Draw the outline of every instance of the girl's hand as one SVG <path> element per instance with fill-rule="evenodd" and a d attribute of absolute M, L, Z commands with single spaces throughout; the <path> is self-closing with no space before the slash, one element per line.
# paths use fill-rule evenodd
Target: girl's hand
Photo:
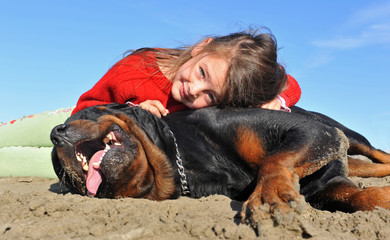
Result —
<path fill-rule="evenodd" d="M 260 106 L 261 108 L 273 110 L 281 110 L 281 105 L 280 101 L 276 98 L 272 100 L 271 101 Z"/>
<path fill-rule="evenodd" d="M 169 112 L 163 105 L 160 101 L 156 100 L 147 100 L 139 104 L 140 107 L 145 110 L 150 112 L 160 118 L 162 117 L 160 116 L 166 116 Z"/>

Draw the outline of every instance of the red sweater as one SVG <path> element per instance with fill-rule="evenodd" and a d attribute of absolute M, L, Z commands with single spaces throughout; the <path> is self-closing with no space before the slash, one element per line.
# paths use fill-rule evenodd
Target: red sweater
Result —
<path fill-rule="evenodd" d="M 131 55 L 123 59 L 117 63 L 97 82 L 93 88 L 81 95 L 75 108 L 71 115 L 85 108 L 92 106 L 113 103 L 125 103 L 130 100 L 133 104 L 138 104 L 147 100 L 158 100 L 171 112 L 179 111 L 187 109 L 185 105 L 174 100 L 171 94 L 172 83 L 161 72 L 158 67 L 156 58 L 154 53 L 149 53 L 146 57 L 138 55 Z M 281 95 L 285 100 L 288 107 L 295 105 L 299 100 L 301 93 L 300 87 L 294 78 L 288 75 L 288 87 Z"/>

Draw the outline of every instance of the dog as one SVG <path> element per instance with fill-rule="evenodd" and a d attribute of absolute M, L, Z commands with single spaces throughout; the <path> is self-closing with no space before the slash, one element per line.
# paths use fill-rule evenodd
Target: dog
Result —
<path fill-rule="evenodd" d="M 111 104 L 87 108 L 73 115 L 63 124 L 54 127 L 50 136 L 54 146 L 52 153 L 52 163 L 59 180 L 73 191 L 80 194 L 105 198 L 120 198 L 124 197 L 143 198 L 154 200 L 176 199 L 183 195 L 196 198 L 213 194 L 221 194 L 235 200 L 244 201 L 240 215 L 243 222 L 255 224 L 265 217 L 279 213 L 286 214 L 305 200 L 313 207 L 324 210 L 352 212 L 360 210 L 371 210 L 377 207 L 390 209 L 390 187 L 373 187 L 362 189 L 352 183 L 348 176 L 379 177 L 390 175 L 390 154 L 372 147 L 367 139 L 330 118 L 319 113 L 307 111 L 298 107 L 293 107 L 291 113 L 255 108 L 221 108 L 215 107 L 171 113 L 161 119 L 142 109 L 124 104 Z M 364 161 L 349 156 L 358 154 L 369 157 L 373 162 Z M 265 214 L 262 206 L 268 206 Z"/>

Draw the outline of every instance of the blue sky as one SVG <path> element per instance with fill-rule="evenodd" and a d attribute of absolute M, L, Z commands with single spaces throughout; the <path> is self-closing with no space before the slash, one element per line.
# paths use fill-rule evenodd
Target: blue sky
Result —
<path fill-rule="evenodd" d="M 0 2 L 0 121 L 9 121 L 22 116 L 74 105 L 81 94 L 91 88 L 115 62 L 119 60 L 126 50 L 144 47 L 174 47 L 192 43 L 209 34 L 222 35 L 246 29 L 251 25 L 268 27 L 278 40 L 279 60 L 299 83 L 303 93 L 298 105 L 304 108 L 324 113 L 366 136 L 374 145 L 390 151 L 390 1 L 343 0 L 337 1 L 287 1 L 283 0 L 275 1 L 201 1 L 123 1 L 54 0 L 42 1 L 14 0 Z"/>

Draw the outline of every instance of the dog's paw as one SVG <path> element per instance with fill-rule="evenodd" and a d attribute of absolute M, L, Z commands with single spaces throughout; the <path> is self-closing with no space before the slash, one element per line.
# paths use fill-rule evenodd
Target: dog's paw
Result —
<path fill-rule="evenodd" d="M 254 191 L 243 205 L 242 210 L 240 214 L 242 223 L 248 223 L 257 229 L 259 224 L 266 219 L 272 219 L 275 225 L 277 225 L 284 221 L 288 221 L 289 213 L 294 212 L 294 213 L 302 211 L 306 205 L 303 196 L 299 194 L 299 187 L 294 183 L 298 180 L 289 174 L 275 174 L 272 176 L 268 176 L 264 178 L 260 178 Z"/>
<path fill-rule="evenodd" d="M 262 203 L 261 199 L 253 195 L 253 198 L 248 199 L 243 205 L 242 209 L 240 213 L 241 223 L 248 224 L 259 231 L 263 223 L 267 222 L 272 221 L 273 225 L 276 226 L 282 224 L 287 225 L 291 222 L 295 215 L 302 213 L 307 205 L 302 195 L 292 200 L 287 203 L 277 207 L 277 204 Z"/>

